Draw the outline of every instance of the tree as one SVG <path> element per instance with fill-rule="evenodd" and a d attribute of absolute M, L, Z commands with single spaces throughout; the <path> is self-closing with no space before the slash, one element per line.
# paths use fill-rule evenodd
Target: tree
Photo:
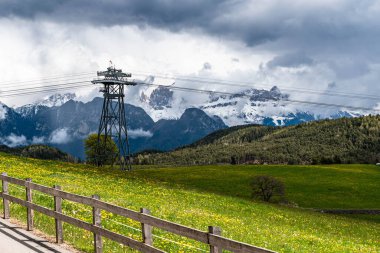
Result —
<path fill-rule="evenodd" d="M 252 191 L 252 197 L 256 198 L 260 198 L 265 201 L 269 202 L 270 198 L 274 196 L 278 196 L 283 198 L 285 194 L 285 187 L 283 183 L 275 178 L 270 176 L 261 175 L 259 176 L 254 177 L 251 183 Z"/>
<path fill-rule="evenodd" d="M 63 152 L 55 147 L 51 147 L 46 145 L 35 144 L 29 146 L 23 147 L 21 152 L 21 156 L 35 158 L 40 159 L 57 160 L 69 162 L 76 162 L 77 160 L 76 158 L 68 154 Z"/>
<path fill-rule="evenodd" d="M 85 141 L 85 145 L 86 161 L 91 164 L 96 164 L 99 166 L 106 164 L 112 164 L 114 161 L 118 153 L 118 148 L 116 144 L 113 139 L 109 136 L 108 136 L 106 141 L 104 135 L 100 135 L 100 143 L 99 148 L 98 145 L 98 135 L 96 134 L 92 134 L 88 136 L 88 137 Z M 101 154 L 105 154 L 106 155 L 98 156 L 98 148 L 102 151 Z"/>

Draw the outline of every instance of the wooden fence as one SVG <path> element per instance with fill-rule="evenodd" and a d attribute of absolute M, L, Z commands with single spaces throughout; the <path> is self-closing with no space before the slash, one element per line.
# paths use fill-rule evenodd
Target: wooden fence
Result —
<path fill-rule="evenodd" d="M 22 180 L 20 179 L 9 177 L 5 172 L 0 175 L 2 183 L 2 189 L 0 196 L 3 200 L 3 213 L 5 219 L 9 219 L 10 213 L 9 202 L 17 203 L 27 208 L 27 230 L 33 230 L 33 216 L 35 211 L 54 218 L 55 222 L 56 242 L 63 243 L 63 229 L 62 222 L 64 222 L 89 231 L 93 233 L 94 237 L 94 251 L 98 253 L 102 252 L 102 237 L 104 237 L 142 252 L 160 253 L 164 251 L 154 247 L 153 242 L 152 229 L 154 227 L 182 236 L 201 242 L 208 245 L 211 253 L 220 253 L 223 249 L 235 252 L 263 253 L 272 251 L 229 239 L 221 236 L 221 230 L 217 227 L 210 226 L 209 231 L 205 232 L 168 221 L 152 216 L 148 209 L 143 208 L 138 212 L 101 201 L 99 196 L 95 195 L 91 197 L 87 197 L 66 192 L 61 190 L 60 186 L 49 187 L 33 183 L 31 179 Z M 101 210 L 103 210 L 140 222 L 142 227 L 142 241 L 136 240 L 103 228 L 101 224 Z M 62 199 L 87 205 L 92 207 L 93 222 L 89 223 L 76 218 L 71 217 L 62 213 Z M 54 198 L 54 211 L 47 208 L 33 203 L 32 194 L 33 189 L 40 192 L 50 195 Z M 25 187 L 26 196 L 25 200 L 9 195 L 8 187 L 8 183 Z"/>

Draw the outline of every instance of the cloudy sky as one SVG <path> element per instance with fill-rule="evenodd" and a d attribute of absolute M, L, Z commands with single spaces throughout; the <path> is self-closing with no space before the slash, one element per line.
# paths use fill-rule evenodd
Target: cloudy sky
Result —
<path fill-rule="evenodd" d="M 249 83 L 258 89 L 276 85 L 290 93 L 293 99 L 345 104 L 355 106 L 375 107 L 379 101 L 365 97 L 364 99 L 308 94 L 305 90 L 321 91 L 331 93 L 367 94 L 380 97 L 380 1 L 322 0 L 208 0 L 146 0 L 0 0 L 0 69 L 0 90 L 19 88 L 24 85 L 15 82 L 76 73 L 88 73 L 104 69 L 110 60 L 117 66 L 143 80 L 145 74 L 172 76 L 184 76 L 233 80 L 239 83 Z M 179 85 L 236 92 L 237 87 L 175 82 Z M 25 97 L 4 97 L 0 96 L 0 100 L 10 105 L 18 105 L 36 99 L 36 95 Z"/>

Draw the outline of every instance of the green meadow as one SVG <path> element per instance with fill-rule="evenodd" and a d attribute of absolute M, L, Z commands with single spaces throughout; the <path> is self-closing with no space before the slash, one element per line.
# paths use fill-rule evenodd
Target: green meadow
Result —
<path fill-rule="evenodd" d="M 380 166 L 363 164 L 357 165 L 350 164 L 346 165 L 338 164 L 340 165 L 311 165 L 307 166 L 277 165 L 239 165 L 197 166 L 171 168 L 149 169 L 139 169 L 132 172 L 130 176 L 138 178 L 151 180 L 171 185 L 171 187 L 184 187 L 188 189 L 214 193 L 226 196 L 238 197 L 249 199 L 251 195 L 250 188 L 250 182 L 252 177 L 256 175 L 270 175 L 284 182 L 286 187 L 286 197 L 300 207 L 322 209 L 380 209 Z"/>
<path fill-rule="evenodd" d="M 0 171 L 7 172 L 9 176 L 20 178 L 32 178 L 34 182 L 50 186 L 57 184 L 62 186 L 63 190 L 87 196 L 94 194 L 100 195 L 102 200 L 138 211 L 142 207 L 149 208 L 154 216 L 206 231 L 209 225 L 221 226 L 224 236 L 241 241 L 280 252 L 380 252 L 380 220 L 373 216 L 342 216 L 319 213 L 311 209 L 380 209 L 380 167 L 372 165 L 286 166 L 251 165 L 243 166 L 228 166 L 166 167 L 139 167 L 131 172 L 122 172 L 115 169 L 23 158 L 0 154 Z M 291 205 L 281 205 L 251 200 L 249 185 L 251 178 L 255 175 L 271 175 L 283 181 L 286 187 L 286 196 Z M 207 251 L 207 246 L 154 228 L 154 245 L 168 252 L 200 252 Z M 140 224 L 122 217 L 102 212 L 103 227 L 141 240 Z M 92 252 L 92 234 L 64 223 L 64 240 L 83 252 Z M 64 213 L 90 222 L 92 220 L 90 207 L 63 201 Z M 36 213 L 35 222 L 38 229 L 49 235 L 54 235 L 54 219 Z M 25 223 L 26 217 L 25 208 L 11 204 L 11 217 Z M 52 198 L 34 191 L 33 196 L 34 202 L 52 208 L 53 204 Z M 118 244 L 105 240 L 105 252 L 133 252 Z M 26 195 L 22 188 L 10 185 L 10 193 L 23 199 Z"/>

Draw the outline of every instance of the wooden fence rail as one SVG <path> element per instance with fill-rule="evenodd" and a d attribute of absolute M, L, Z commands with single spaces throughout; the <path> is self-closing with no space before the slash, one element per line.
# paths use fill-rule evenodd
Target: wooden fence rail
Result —
<path fill-rule="evenodd" d="M 62 243 L 64 234 L 62 222 L 64 222 L 89 231 L 94 234 L 94 252 L 98 253 L 102 252 L 102 236 L 142 252 L 155 253 L 165 252 L 154 247 L 153 242 L 152 229 L 154 227 L 182 236 L 201 242 L 208 245 L 211 253 L 218 253 L 225 249 L 233 252 L 262 253 L 267 253 L 272 251 L 240 242 L 229 239 L 221 236 L 221 228 L 210 226 L 208 232 L 202 231 L 158 218 L 151 215 L 148 209 L 143 208 L 138 212 L 125 208 L 101 201 L 99 196 L 95 195 L 91 197 L 87 197 L 66 192 L 61 190 L 61 187 L 56 185 L 52 188 L 34 183 L 29 179 L 23 180 L 7 176 L 6 172 L 0 175 L 2 183 L 2 192 L 0 192 L 0 196 L 3 200 L 3 217 L 7 220 L 10 216 L 9 201 L 23 206 L 27 208 L 27 230 L 33 230 L 33 211 L 55 218 L 56 243 Z M 101 224 L 101 210 L 102 210 L 140 222 L 142 230 L 142 241 L 136 240 L 103 228 Z M 92 207 L 93 222 L 89 223 L 67 215 L 62 213 L 62 201 L 63 199 L 82 204 Z M 40 192 L 50 195 L 54 198 L 54 211 L 47 208 L 33 203 L 32 194 L 33 189 Z M 26 199 L 24 200 L 10 195 L 8 187 L 9 183 L 25 187 L 26 195 Z"/>

